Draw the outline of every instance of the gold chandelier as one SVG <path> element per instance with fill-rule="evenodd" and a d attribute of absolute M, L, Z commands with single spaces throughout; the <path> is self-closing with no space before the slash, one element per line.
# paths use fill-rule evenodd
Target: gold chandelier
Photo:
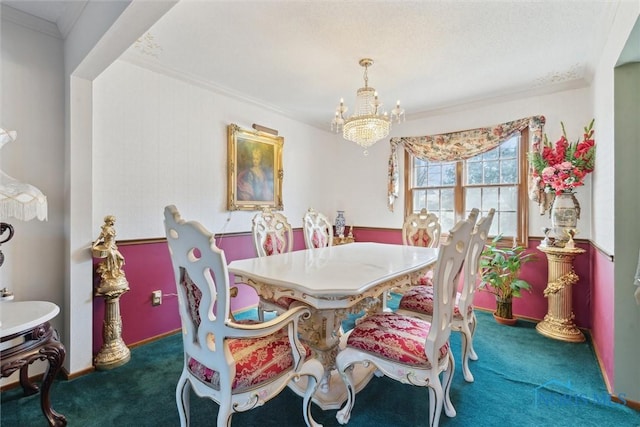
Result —
<path fill-rule="evenodd" d="M 369 58 L 363 58 L 358 62 L 364 69 L 364 87 L 357 89 L 356 103 L 354 114 L 345 119 L 345 114 L 348 110 L 342 98 L 337 106 L 331 129 L 337 132 L 342 131 L 345 139 L 356 143 L 364 148 L 367 155 L 366 149 L 389 134 L 392 120 L 398 123 L 404 120 L 404 110 L 400 106 L 400 101 L 398 101 L 395 108 L 391 110 L 391 116 L 385 111 L 381 111 L 382 104 L 375 89 L 368 86 L 368 67 L 373 64 L 373 60 Z"/>

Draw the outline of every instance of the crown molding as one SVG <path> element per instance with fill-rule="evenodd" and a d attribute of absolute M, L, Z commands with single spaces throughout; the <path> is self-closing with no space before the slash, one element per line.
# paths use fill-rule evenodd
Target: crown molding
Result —
<path fill-rule="evenodd" d="M 216 84 L 187 72 L 185 72 L 168 67 L 153 60 L 144 58 L 134 53 L 126 51 L 119 59 L 125 62 L 159 74 L 167 76 L 204 89 L 245 103 L 252 104 L 302 123 L 306 123 L 294 114 L 284 110 L 277 106 L 252 97 L 224 86 Z"/>
<path fill-rule="evenodd" d="M 490 97 L 479 97 L 475 99 L 469 99 L 432 109 L 406 115 L 406 121 L 428 118 L 439 115 L 465 111 L 470 109 L 481 108 L 499 103 L 503 103 L 520 100 L 531 97 L 547 95 L 560 92 L 588 87 L 590 82 L 585 78 L 577 78 L 577 79 L 534 87 L 528 89 L 511 91 L 507 90 Z"/>
<path fill-rule="evenodd" d="M 67 36 L 73 28 L 81 15 L 89 0 L 77 0 L 70 3 L 66 8 L 64 13 L 58 20 L 56 24 L 64 40 Z"/>
<path fill-rule="evenodd" d="M 56 24 L 18 10 L 4 4 L 2 4 L 1 7 L 0 12 L 2 19 L 30 29 L 59 39 L 64 39 Z"/>

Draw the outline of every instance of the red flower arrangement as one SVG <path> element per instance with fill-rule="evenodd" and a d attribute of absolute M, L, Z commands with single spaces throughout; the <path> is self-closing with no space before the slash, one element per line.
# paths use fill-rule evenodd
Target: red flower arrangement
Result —
<path fill-rule="evenodd" d="M 584 180 L 587 174 L 593 172 L 595 160 L 595 141 L 593 137 L 594 132 L 593 127 L 594 119 L 584 129 L 583 140 L 570 143 L 567 138 L 564 125 L 561 121 L 562 135 L 558 141 L 552 146 L 545 134 L 541 151 L 538 143 L 534 144 L 533 151 L 529 153 L 529 158 L 532 169 L 532 176 L 538 188 L 542 189 L 547 193 L 559 194 L 572 191 L 576 187 L 584 185 Z"/>

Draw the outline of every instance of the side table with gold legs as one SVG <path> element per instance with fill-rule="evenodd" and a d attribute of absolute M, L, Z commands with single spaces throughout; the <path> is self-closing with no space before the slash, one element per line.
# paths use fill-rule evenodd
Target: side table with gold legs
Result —
<path fill-rule="evenodd" d="M 580 248 L 565 248 L 540 245 L 538 249 L 546 254 L 548 262 L 548 282 L 543 294 L 548 300 L 548 311 L 543 320 L 536 325 L 536 331 L 550 338 L 571 342 L 583 342 L 585 339 L 584 335 L 574 323 L 574 314 L 572 310 L 572 286 L 580 280 L 573 268 L 573 261 L 576 256 L 586 251 Z"/>

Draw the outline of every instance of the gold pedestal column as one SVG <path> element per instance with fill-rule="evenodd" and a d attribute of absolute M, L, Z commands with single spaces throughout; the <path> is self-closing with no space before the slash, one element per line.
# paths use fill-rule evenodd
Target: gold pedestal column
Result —
<path fill-rule="evenodd" d="M 128 282 L 122 269 L 124 258 L 118 250 L 115 241 L 115 231 L 114 227 L 115 217 L 110 215 L 105 217 L 101 233 L 92 246 L 92 255 L 97 258 L 105 258 L 98 264 L 97 271 L 101 278 L 100 284 L 96 289 L 95 295 L 103 297 L 105 301 L 105 312 L 103 326 L 103 344 L 99 352 L 94 359 L 94 365 L 101 370 L 111 369 L 127 363 L 130 359 L 130 351 L 122 339 L 122 320 L 120 314 L 119 302 L 121 295 L 129 290 Z"/>
<path fill-rule="evenodd" d="M 572 310 L 572 286 L 580 280 L 573 268 L 573 261 L 576 256 L 585 252 L 582 248 L 567 248 L 544 246 L 538 246 L 538 249 L 546 254 L 548 262 L 548 283 L 543 295 L 548 299 L 548 311 L 543 320 L 536 325 L 536 331 L 550 338 L 571 342 L 582 342 L 586 339 L 583 334 L 574 323 L 574 314 Z"/>

